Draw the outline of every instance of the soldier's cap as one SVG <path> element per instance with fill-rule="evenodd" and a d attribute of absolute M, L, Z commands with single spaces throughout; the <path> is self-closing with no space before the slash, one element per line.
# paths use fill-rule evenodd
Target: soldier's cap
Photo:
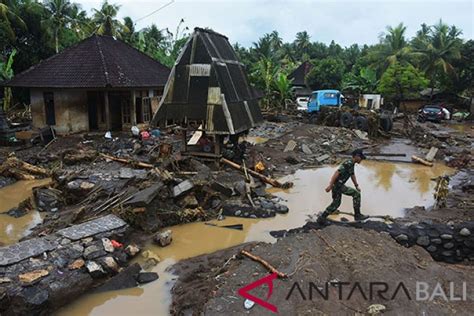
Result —
<path fill-rule="evenodd" d="M 362 159 L 366 159 L 366 156 L 364 154 L 362 149 L 355 149 L 352 153 L 353 158 L 354 156 L 358 156 Z"/>

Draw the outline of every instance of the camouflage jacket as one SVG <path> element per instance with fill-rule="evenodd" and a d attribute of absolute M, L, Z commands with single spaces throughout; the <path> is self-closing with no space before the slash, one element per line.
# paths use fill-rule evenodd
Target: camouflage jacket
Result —
<path fill-rule="evenodd" d="M 338 169 L 339 173 L 339 175 L 335 183 L 336 186 L 342 186 L 354 173 L 354 162 L 352 159 L 348 159 L 341 164 Z"/>

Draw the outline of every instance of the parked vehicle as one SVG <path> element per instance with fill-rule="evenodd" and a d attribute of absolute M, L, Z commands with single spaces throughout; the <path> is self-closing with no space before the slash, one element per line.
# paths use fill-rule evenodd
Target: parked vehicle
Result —
<path fill-rule="evenodd" d="M 298 110 L 303 111 L 307 111 L 308 109 L 308 104 L 309 98 L 307 97 L 298 97 L 297 99 L 296 97 L 297 109 Z"/>
<path fill-rule="evenodd" d="M 450 114 L 448 110 L 443 107 L 439 105 L 426 105 L 421 108 L 420 108 L 418 112 L 418 116 L 417 120 L 420 122 L 431 121 L 436 122 L 440 122 L 441 120 L 449 118 Z"/>
<path fill-rule="evenodd" d="M 336 90 L 316 90 L 318 91 L 313 91 L 309 101 L 308 102 L 308 113 L 316 112 L 320 112 L 322 106 L 339 107 L 343 104 L 343 96 L 340 91 Z"/>

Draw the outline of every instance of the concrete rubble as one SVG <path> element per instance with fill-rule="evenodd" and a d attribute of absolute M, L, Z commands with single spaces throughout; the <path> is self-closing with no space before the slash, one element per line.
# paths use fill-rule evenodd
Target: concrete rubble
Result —
<path fill-rule="evenodd" d="M 181 129 L 160 130 L 160 135 L 143 141 L 123 133 L 106 140 L 101 134 L 72 135 L 59 138 L 45 150 L 35 146 L 0 156 L 0 187 L 22 179 L 52 178 L 50 183 L 34 189 L 34 195 L 8 214 L 20 217 L 33 210 L 42 212 L 43 222 L 17 243 L 0 247 L 0 314 L 5 315 L 50 313 L 81 294 L 129 288 L 157 280 L 160 276 L 153 272 L 144 272 L 161 261 L 142 248 L 148 242 L 153 241 L 162 248 L 174 244 L 170 226 L 225 217 L 250 218 L 268 218 L 292 213 L 284 201 L 270 193 L 265 178 L 277 179 L 301 169 L 337 164 L 349 156 L 353 148 L 362 148 L 373 157 L 395 161 L 402 152 L 394 144 L 399 142 L 412 149 L 416 155 L 434 163 L 444 162 L 472 178 L 472 136 L 448 133 L 442 128 L 414 123 L 414 127 L 408 130 L 397 120 L 389 137 L 373 138 L 357 130 L 313 124 L 304 117 L 276 114 L 243 137 L 237 149 L 226 145 L 223 155 L 242 167 L 238 170 L 227 165 L 184 155 Z M 391 224 L 376 222 L 361 225 L 337 224 L 338 228 L 350 230 L 363 229 L 385 234 L 398 244 L 408 248 L 418 247 L 434 260 L 457 264 L 474 261 L 473 249 L 474 221 L 461 216 L 472 205 L 472 181 L 455 179 L 445 208 L 428 214 L 422 209 L 406 211 L 409 222 L 397 219 Z M 310 222 L 300 230 L 271 233 L 276 237 L 305 236 L 303 232 L 327 230 Z M 446 215 L 454 208 L 463 208 L 453 216 L 454 223 L 446 223 Z M 142 266 L 129 263 L 132 258 L 144 259 Z M 262 139 L 261 143 L 248 143 L 251 137 Z M 252 175 L 257 165 L 261 167 L 260 174 Z M 161 151 L 162 147 L 168 148 L 165 156 Z M 411 151 L 404 161 L 410 161 Z"/>

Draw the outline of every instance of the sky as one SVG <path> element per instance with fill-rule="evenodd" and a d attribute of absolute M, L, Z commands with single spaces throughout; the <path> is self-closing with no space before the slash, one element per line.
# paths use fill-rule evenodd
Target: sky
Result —
<path fill-rule="evenodd" d="M 161 29 L 169 28 L 173 33 L 182 18 L 186 22 L 182 24 L 192 30 L 195 27 L 209 27 L 227 36 L 232 43 L 237 42 L 246 47 L 250 46 L 266 33 L 277 30 L 285 42 L 293 41 L 297 32 L 307 30 L 312 40 L 329 44 L 332 40 L 343 46 L 349 46 L 354 43 L 363 44 L 374 44 L 378 42 L 380 34 L 385 31 L 387 25 L 395 26 L 402 22 L 407 26 L 407 37 L 413 37 L 422 23 L 433 25 L 441 19 L 450 25 L 454 25 L 463 30 L 463 39 L 474 39 L 474 0 L 375 0 L 284 0 L 209 0 L 205 1 L 197 0 L 108 0 L 121 6 L 118 17 L 130 16 L 133 20 L 137 20 L 136 29 L 138 30 L 154 23 Z M 83 1 L 75 0 L 91 15 L 91 8 L 100 8 L 101 0 L 89 0 Z M 168 5 L 150 16 L 142 18 L 167 4 Z"/>

